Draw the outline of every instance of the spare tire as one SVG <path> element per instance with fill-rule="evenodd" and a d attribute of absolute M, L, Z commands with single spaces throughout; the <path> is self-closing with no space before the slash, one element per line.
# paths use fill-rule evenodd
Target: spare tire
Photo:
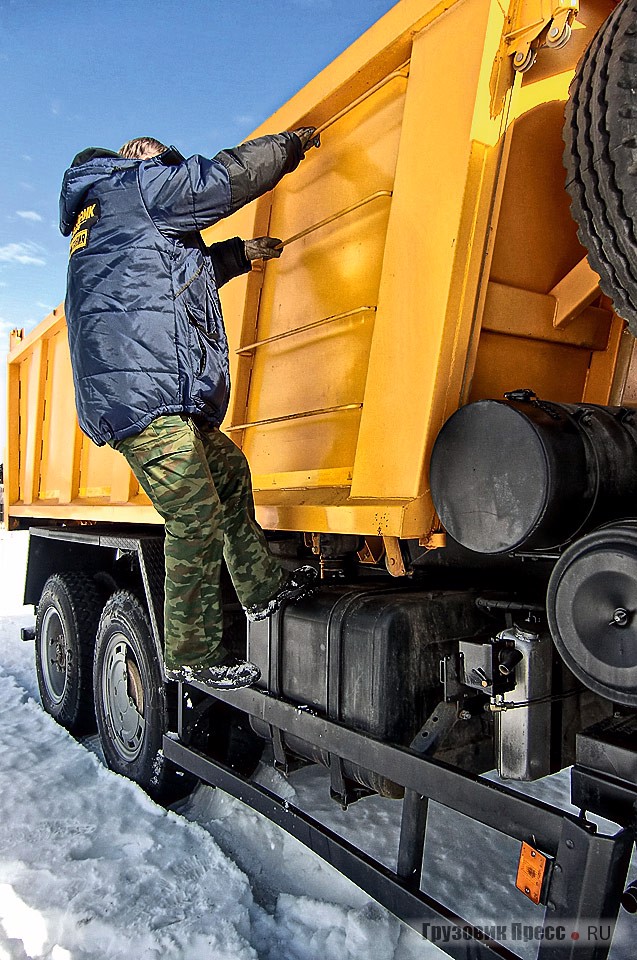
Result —
<path fill-rule="evenodd" d="M 579 228 L 578 235 L 588 254 L 589 262 L 599 275 L 602 290 L 613 300 L 616 312 L 627 321 L 632 334 L 637 334 L 637 0 L 623 0 L 603 24 L 582 57 L 571 85 L 564 130 L 565 149 L 564 160 L 567 171 L 566 185 L 572 199 L 572 214 Z"/>

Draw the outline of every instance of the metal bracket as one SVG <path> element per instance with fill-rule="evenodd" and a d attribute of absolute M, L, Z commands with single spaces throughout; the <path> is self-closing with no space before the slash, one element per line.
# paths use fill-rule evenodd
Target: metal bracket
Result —
<path fill-rule="evenodd" d="M 384 552 L 384 545 L 382 537 L 373 536 L 366 537 L 363 545 L 358 552 L 358 557 L 361 563 L 366 564 L 376 564 L 382 559 Z"/>
<path fill-rule="evenodd" d="M 557 49 L 565 45 L 571 37 L 573 22 L 579 11 L 579 0 L 513 0 L 503 38 L 507 54 L 512 55 L 514 69 L 522 74 L 532 67 L 535 61 L 538 49 L 542 47 Z"/>
<path fill-rule="evenodd" d="M 391 536 L 383 536 L 383 542 L 385 547 L 386 567 L 389 573 L 394 577 L 409 576 L 413 575 L 413 570 L 407 567 L 401 546 L 399 538 Z"/>
<path fill-rule="evenodd" d="M 423 547 L 427 550 L 432 550 L 445 548 L 447 544 L 447 533 L 439 529 L 436 529 L 431 531 L 427 534 L 420 537 L 418 543 L 420 547 Z"/>
<path fill-rule="evenodd" d="M 553 325 L 556 329 L 564 328 L 580 315 L 600 294 L 598 275 L 592 268 L 585 257 L 555 285 L 549 293 L 556 301 Z"/>
<path fill-rule="evenodd" d="M 406 789 L 404 795 L 397 863 L 397 873 L 406 883 L 419 888 L 423 860 L 429 799 L 416 791 Z M 436 707 L 410 744 L 410 748 L 424 757 L 434 755 L 438 746 L 444 739 L 458 720 L 458 708 L 456 703 L 442 701 Z"/>
<path fill-rule="evenodd" d="M 330 754 L 329 768 L 330 772 L 330 798 L 340 805 L 343 810 L 347 809 L 349 805 L 361 799 L 373 795 L 374 791 L 355 782 L 345 776 L 343 759 L 334 754 Z"/>

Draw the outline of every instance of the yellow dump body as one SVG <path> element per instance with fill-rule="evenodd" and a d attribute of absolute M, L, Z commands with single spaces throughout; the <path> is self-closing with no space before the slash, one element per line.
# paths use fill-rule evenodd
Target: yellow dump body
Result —
<path fill-rule="evenodd" d="M 223 306 L 231 350 L 232 400 L 225 428 L 246 453 L 252 467 L 258 516 L 265 528 L 428 539 L 437 524 L 428 489 L 428 461 L 439 428 L 460 404 L 528 386 L 544 399 L 606 403 L 621 398 L 632 340 L 601 297 L 571 220 L 561 159 L 563 108 L 576 62 L 613 3 L 583 3 L 570 42 L 561 49 L 543 49 L 529 72 L 515 75 L 506 36 L 515 25 L 497 0 L 403 0 L 256 131 L 255 135 L 310 124 L 323 128 L 322 145 L 271 193 L 205 233 L 207 241 L 269 234 L 289 241 L 281 258 L 224 287 Z M 118 453 L 93 446 L 77 429 L 63 311 L 61 307 L 25 339 L 15 343 L 9 358 L 9 418 L 6 502 L 13 524 L 25 518 L 95 521 L 161 522 Z"/>

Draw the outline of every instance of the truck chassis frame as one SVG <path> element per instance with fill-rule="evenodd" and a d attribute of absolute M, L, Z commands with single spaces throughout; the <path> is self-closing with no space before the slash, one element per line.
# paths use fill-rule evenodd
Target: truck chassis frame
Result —
<path fill-rule="evenodd" d="M 283 828 L 425 938 L 433 940 L 432 927 L 442 924 L 449 930 L 449 939 L 439 946 L 456 960 L 485 960 L 496 957 L 512 960 L 519 955 L 421 890 L 428 804 L 431 800 L 532 847 L 548 858 L 540 902 L 546 906 L 537 960 L 606 960 L 612 941 L 582 943 L 569 935 L 584 924 L 605 923 L 614 927 L 636 837 L 633 807 L 604 778 L 576 769 L 580 796 L 603 797 L 622 827 L 613 835 L 600 834 L 582 810 L 579 816 L 426 756 L 417 736 L 410 749 L 383 742 L 273 694 L 253 688 L 223 692 L 192 682 L 178 685 L 177 732 L 164 735 L 163 752 L 170 761 L 206 783 L 221 788 Z M 283 732 L 318 745 L 330 754 L 331 786 L 338 787 L 342 761 L 350 761 L 405 787 L 397 868 L 393 870 L 371 857 L 304 812 L 190 745 L 194 695 L 201 703 L 219 701 L 270 726 L 275 750 Z M 111 559 L 124 553 L 137 555 L 156 646 L 161 657 L 163 542 L 154 530 L 125 535 L 116 530 L 48 527 L 33 528 L 24 602 L 37 604 L 46 577 L 61 569 L 100 569 L 99 555 L 108 550 Z M 564 940 L 544 936 L 551 928 L 565 930 Z M 445 722 L 444 709 L 438 709 L 442 727 Z"/>

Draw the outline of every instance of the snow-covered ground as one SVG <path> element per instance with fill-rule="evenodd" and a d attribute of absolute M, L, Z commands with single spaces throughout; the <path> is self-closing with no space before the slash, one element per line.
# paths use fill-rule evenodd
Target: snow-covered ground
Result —
<path fill-rule="evenodd" d="M 21 607 L 27 536 L 0 531 L 0 928 L 0 960 L 43 958 L 50 960 L 183 960 L 260 958 L 278 960 L 439 960 L 443 954 L 392 917 L 361 891 L 284 832 L 227 794 L 201 786 L 173 812 L 157 807 L 134 785 L 104 768 L 93 743 L 79 744 L 49 718 L 40 708 L 31 644 L 21 642 L 19 628 L 33 624 L 33 609 Z M 517 846 L 496 833 L 433 805 L 427 841 L 428 869 L 424 887 L 441 901 L 454 904 L 471 921 L 481 925 L 512 920 L 530 924 L 541 923 L 541 911 L 510 887 Z M 343 812 L 329 798 L 325 774 L 314 766 L 298 772 L 287 782 L 267 767 L 260 769 L 260 780 L 327 824 L 354 839 L 372 855 L 389 863 L 395 858 L 401 802 L 370 798 Z M 613 960 L 632 959 L 637 924 L 624 914 L 620 922 L 611 954 Z M 562 775 L 534 787 L 543 797 L 564 805 L 568 782 Z M 537 942 L 509 944 L 524 958 L 534 958 Z"/>

